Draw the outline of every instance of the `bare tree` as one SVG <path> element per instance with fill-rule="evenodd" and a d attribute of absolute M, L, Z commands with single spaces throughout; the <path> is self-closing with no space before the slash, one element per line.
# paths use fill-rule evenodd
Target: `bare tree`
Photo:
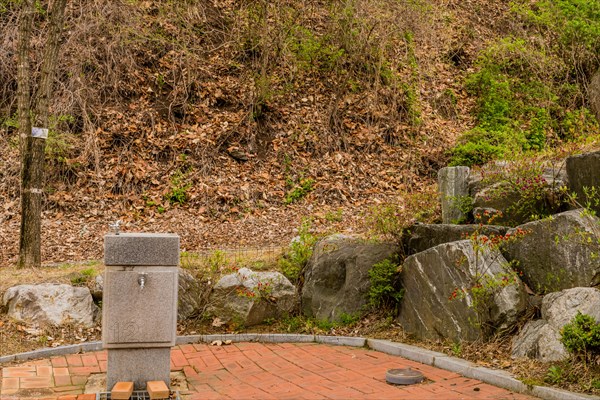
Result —
<path fill-rule="evenodd" d="M 29 66 L 30 41 L 33 19 L 35 12 L 35 0 L 23 0 L 19 31 L 18 58 L 18 96 L 19 130 L 22 157 L 21 190 L 21 220 L 18 268 L 29 267 L 39 267 L 41 263 L 41 218 L 46 140 L 49 128 L 49 101 L 56 68 L 58 61 L 58 54 L 66 4 L 66 0 L 54 0 L 50 13 L 49 34 L 45 45 L 36 105 L 33 111 L 31 104 L 31 77 Z M 35 125 L 32 129 L 32 118 Z"/>

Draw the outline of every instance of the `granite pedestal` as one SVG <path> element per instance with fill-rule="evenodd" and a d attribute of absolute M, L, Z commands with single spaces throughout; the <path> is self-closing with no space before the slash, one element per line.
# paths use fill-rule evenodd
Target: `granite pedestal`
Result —
<path fill-rule="evenodd" d="M 135 390 L 144 390 L 148 381 L 163 381 L 168 387 L 170 382 L 170 348 L 176 344 L 176 333 L 179 247 L 179 236 L 170 234 L 121 233 L 105 236 L 105 262 L 106 268 L 103 301 L 103 324 L 102 335 L 103 347 L 108 350 L 107 379 L 107 390 L 111 390 L 112 386 L 118 381 L 133 381 Z"/>

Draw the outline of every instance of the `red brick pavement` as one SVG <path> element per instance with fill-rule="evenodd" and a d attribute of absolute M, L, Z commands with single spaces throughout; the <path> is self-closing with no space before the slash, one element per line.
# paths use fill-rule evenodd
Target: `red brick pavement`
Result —
<path fill-rule="evenodd" d="M 181 371 L 187 379 L 187 387 L 180 391 L 182 398 L 192 400 L 219 399 L 427 399 L 532 399 L 532 397 L 518 394 L 446 371 L 394 356 L 366 349 L 310 343 L 288 344 L 237 343 L 226 346 L 212 346 L 205 344 L 184 345 L 173 348 L 171 352 L 171 371 Z M 94 400 L 94 394 L 83 394 L 86 381 L 90 375 L 106 372 L 106 351 L 101 351 L 29 362 L 15 367 L 6 367 L 1 370 L 0 400 L 40 399 L 49 400 Z M 424 383 L 408 386 L 396 386 L 385 383 L 385 374 L 388 369 L 408 367 L 420 371 L 428 378 Z"/>

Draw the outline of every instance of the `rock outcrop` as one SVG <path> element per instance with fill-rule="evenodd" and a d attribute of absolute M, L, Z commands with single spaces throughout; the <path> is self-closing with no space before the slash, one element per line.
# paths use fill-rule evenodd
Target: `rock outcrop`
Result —
<path fill-rule="evenodd" d="M 519 334 L 513 339 L 512 356 L 516 358 L 521 357 L 533 358 L 545 362 L 559 361 L 568 357 L 568 353 L 560 341 L 560 331 L 567 324 L 580 312 L 591 316 L 600 322 L 600 289 L 587 288 L 573 288 L 548 294 L 543 299 L 542 304 L 541 319 L 528 322 Z"/>
<path fill-rule="evenodd" d="M 242 268 L 235 273 L 223 276 L 214 287 L 210 296 L 207 312 L 216 317 L 223 323 L 232 322 L 246 326 L 250 326 L 262 323 L 266 320 L 279 317 L 292 311 L 298 303 L 298 296 L 295 288 L 288 279 L 278 272 L 254 272 L 246 268 Z"/>
<path fill-rule="evenodd" d="M 401 280 L 405 291 L 400 310 L 399 321 L 405 331 L 421 339 L 474 340 L 496 329 L 508 328 L 515 324 L 519 315 L 526 309 L 527 297 L 523 286 L 519 279 L 511 272 L 507 262 L 499 251 L 483 248 L 475 250 L 471 241 L 463 240 L 439 245 L 423 252 L 408 257 L 402 267 Z"/>
<path fill-rule="evenodd" d="M 519 270 L 523 273 L 522 279 L 531 289 L 539 293 L 549 293 L 575 287 L 595 286 L 600 283 L 600 260 L 598 256 L 600 249 L 600 221 L 582 209 L 568 211 L 540 220 L 521 225 L 517 227 L 525 231 L 525 235 L 518 240 L 508 243 L 504 255 L 510 261 L 515 261 Z"/>
<path fill-rule="evenodd" d="M 42 326 L 46 325 L 57 326 L 68 324 L 80 324 L 88 327 L 92 326 L 97 308 L 93 302 L 90 290 L 86 287 L 75 287 L 64 284 L 41 284 L 37 285 L 21 285 L 8 288 L 3 297 L 3 304 L 8 307 L 8 315 L 16 320 L 35 325 Z"/>
<path fill-rule="evenodd" d="M 466 239 L 466 237 L 476 232 L 480 235 L 493 236 L 504 235 L 510 228 L 501 226 L 487 225 L 481 226 L 476 224 L 466 225 L 442 224 L 417 224 L 409 228 L 407 237 L 404 242 L 405 251 L 407 255 L 415 254 L 426 250 L 437 245 Z"/>
<path fill-rule="evenodd" d="M 373 265 L 395 255 L 400 250 L 397 245 L 386 243 L 374 243 L 352 237 L 340 235 L 333 235 L 320 241 L 316 244 L 311 258 L 306 268 L 304 285 L 302 291 L 302 310 L 305 315 L 322 320 L 336 321 L 343 314 L 353 315 L 364 311 L 370 286 L 369 272 Z"/>

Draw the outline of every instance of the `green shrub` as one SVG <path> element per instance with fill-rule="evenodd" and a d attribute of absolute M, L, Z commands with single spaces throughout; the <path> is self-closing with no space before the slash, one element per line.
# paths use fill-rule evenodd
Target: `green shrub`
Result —
<path fill-rule="evenodd" d="M 370 286 L 368 294 L 369 304 L 372 309 L 381 308 L 388 310 L 396 310 L 403 296 L 404 290 L 400 288 L 400 282 L 399 277 L 400 265 L 397 257 L 384 260 L 374 265 L 369 271 Z"/>
<path fill-rule="evenodd" d="M 187 199 L 187 190 L 192 187 L 190 183 L 185 183 L 185 173 L 178 170 L 171 176 L 171 187 L 169 192 L 163 197 L 172 204 L 178 204 L 182 205 L 186 203 Z"/>
<path fill-rule="evenodd" d="M 317 240 L 316 236 L 310 233 L 310 228 L 311 224 L 309 219 L 305 219 L 300 226 L 298 237 L 291 242 L 289 249 L 278 262 L 281 271 L 292 283 L 296 284 L 300 283 L 302 273 L 313 252 L 313 248 Z"/>
<path fill-rule="evenodd" d="M 284 202 L 286 204 L 290 204 L 295 202 L 305 197 L 308 193 L 312 191 L 315 181 L 310 178 L 305 178 L 307 179 L 302 179 L 295 185 L 289 190 L 285 197 Z"/>
<path fill-rule="evenodd" d="M 600 324 L 592 316 L 583 314 L 579 311 L 572 321 L 564 326 L 561 331 L 561 342 L 569 352 L 586 360 L 590 360 L 600 355 Z"/>

